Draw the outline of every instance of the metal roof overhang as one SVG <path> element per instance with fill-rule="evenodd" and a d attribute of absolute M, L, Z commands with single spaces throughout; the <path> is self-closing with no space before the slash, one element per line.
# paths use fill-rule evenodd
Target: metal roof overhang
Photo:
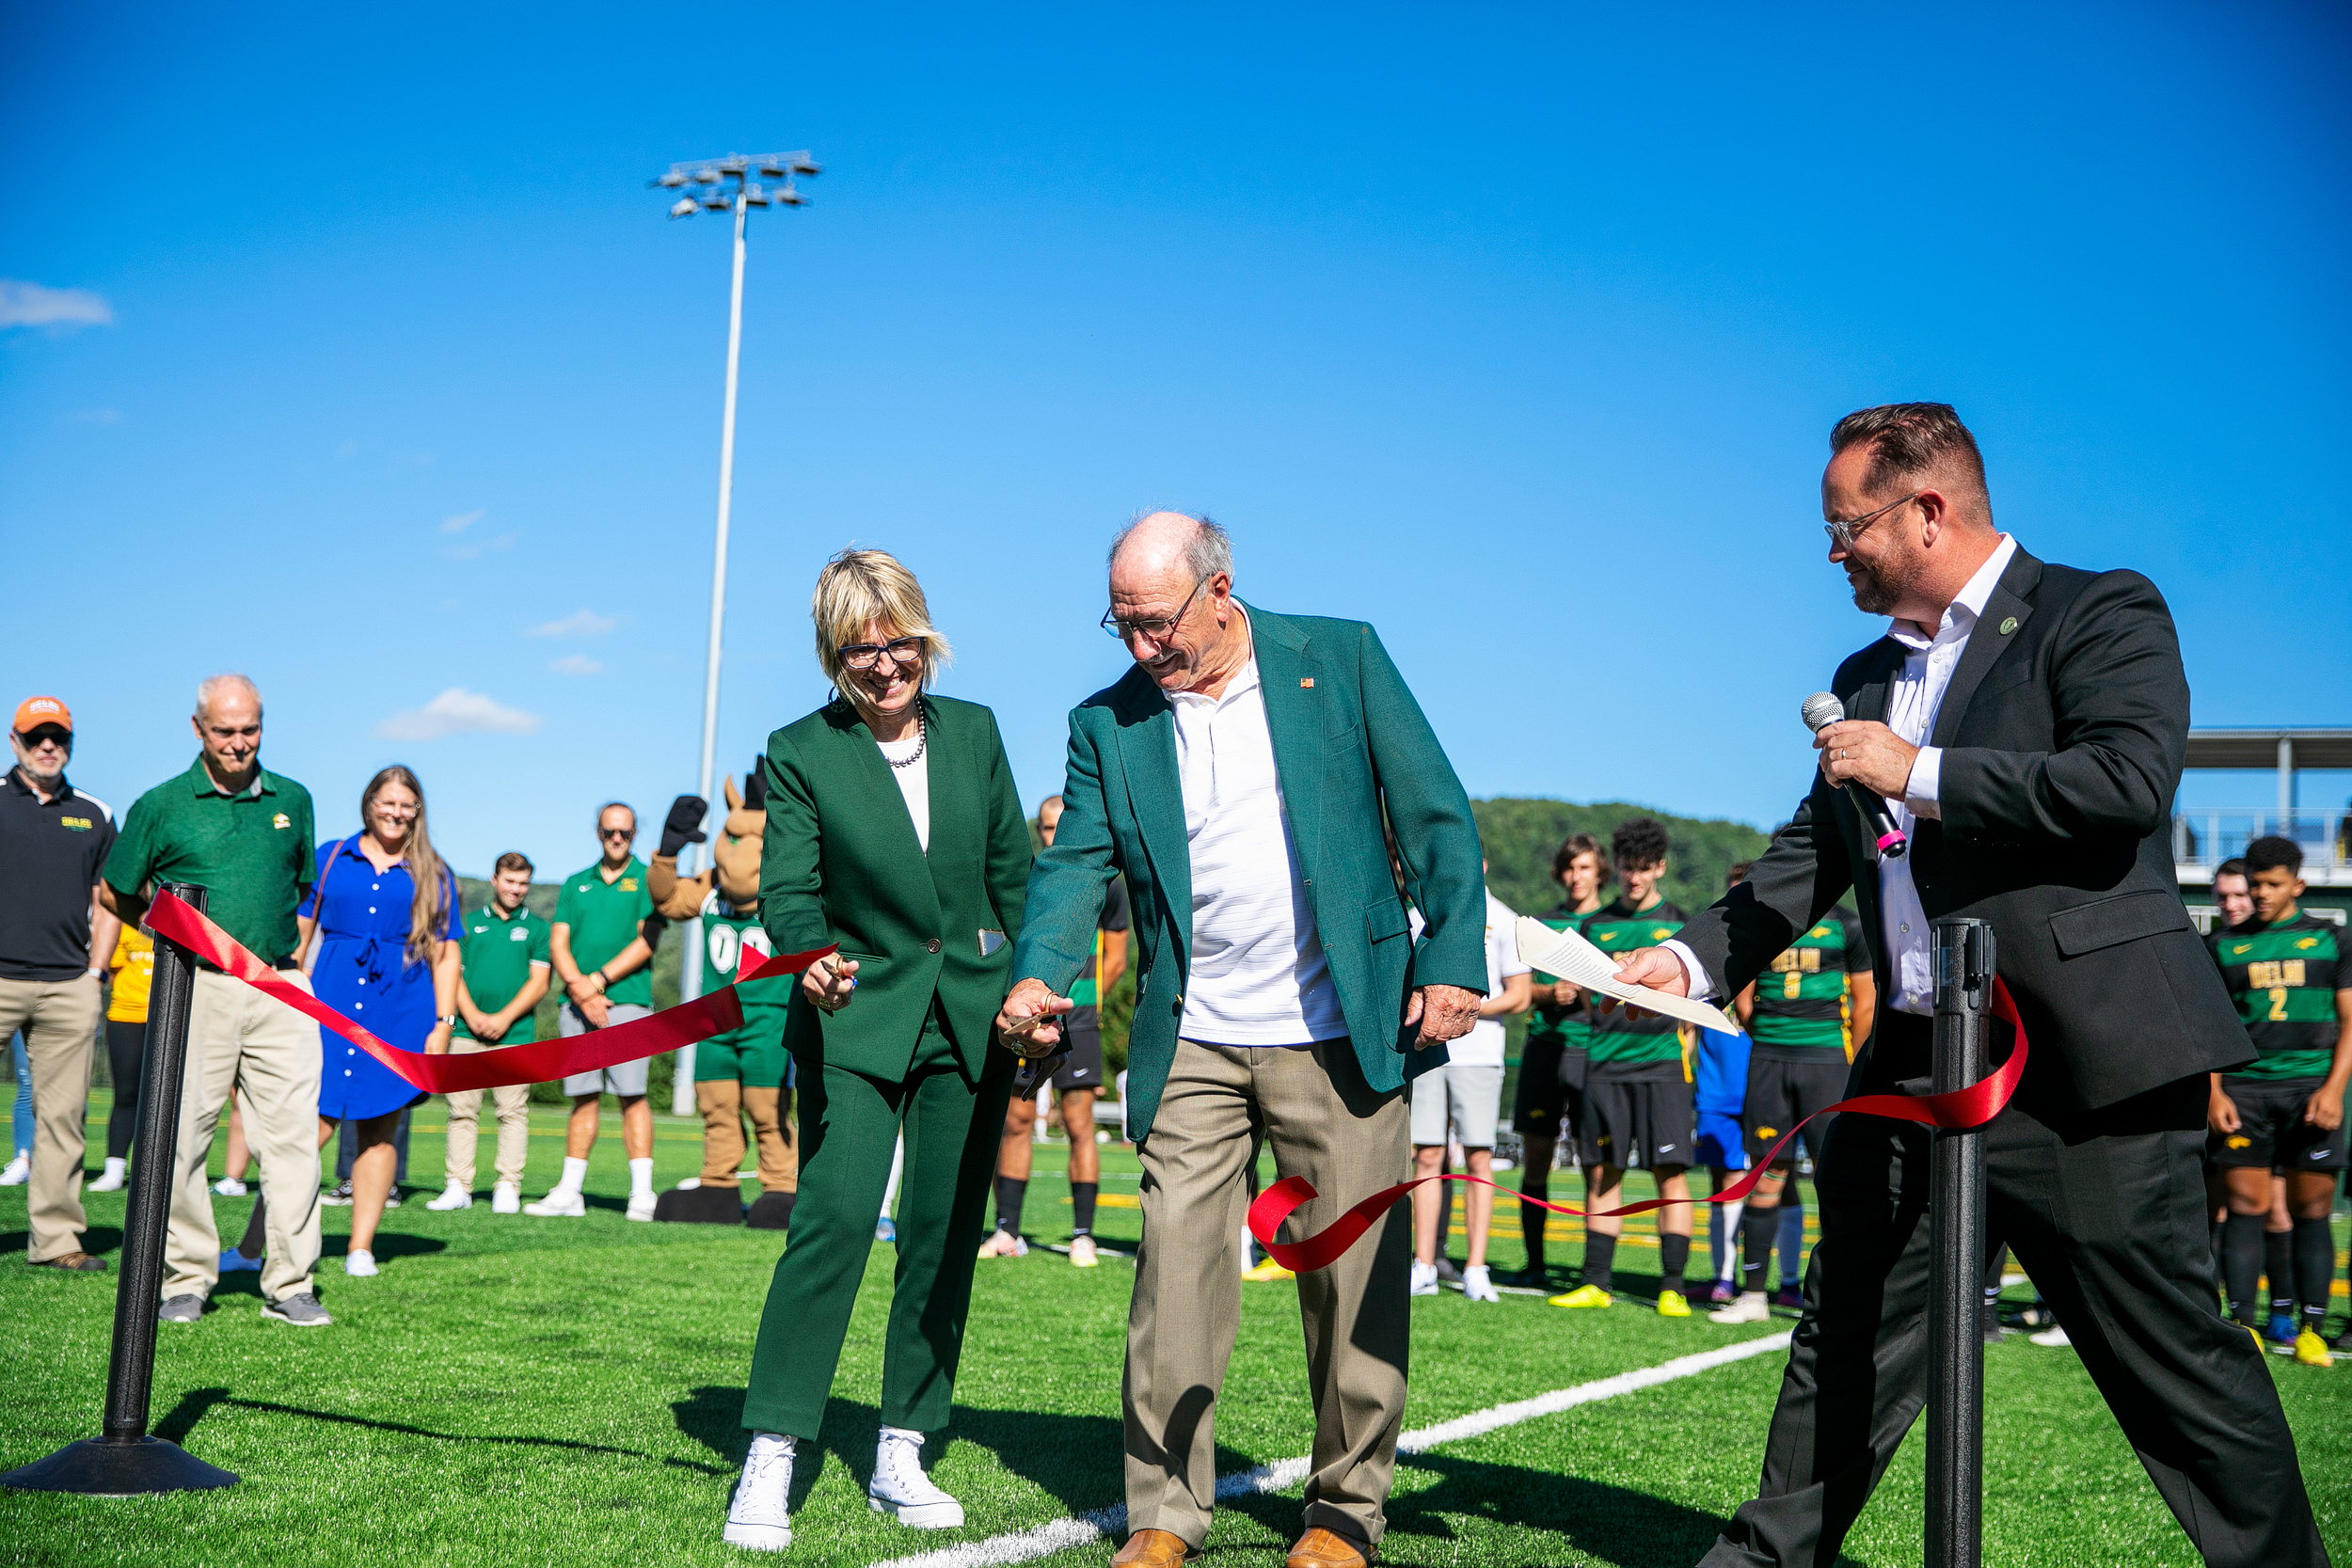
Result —
<path fill-rule="evenodd" d="M 2352 728 L 2192 728 L 2188 735 L 2185 767 L 2193 768 L 2276 769 L 2280 764 L 2280 742 L 2290 742 L 2296 769 L 2352 769 Z"/>

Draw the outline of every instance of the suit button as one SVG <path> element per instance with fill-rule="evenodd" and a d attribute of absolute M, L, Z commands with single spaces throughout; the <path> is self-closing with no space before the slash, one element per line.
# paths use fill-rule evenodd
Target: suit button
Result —
<path fill-rule="evenodd" d="M 935 954 L 941 952 L 942 942 L 938 938 L 928 939 L 926 945 L 927 953 Z"/>

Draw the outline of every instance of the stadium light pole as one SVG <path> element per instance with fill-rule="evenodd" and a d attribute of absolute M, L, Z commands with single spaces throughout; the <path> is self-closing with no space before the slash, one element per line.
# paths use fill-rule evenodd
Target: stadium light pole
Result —
<path fill-rule="evenodd" d="M 667 211 L 672 219 L 690 217 L 702 211 L 733 211 L 732 277 L 712 581 L 697 792 L 707 803 L 712 797 L 729 533 L 747 218 L 751 208 L 801 207 L 808 200 L 792 181 L 821 172 L 808 150 L 761 155 L 730 154 L 722 158 L 677 164 L 648 183 L 654 188 L 685 192 Z M 681 953 L 680 986 L 682 1000 L 701 995 L 703 945 L 697 929 Z M 688 1115 L 693 1112 L 692 1045 L 678 1052 L 679 1074 L 673 1090 L 673 1115 Z M 762 185 L 763 179 L 782 182 L 776 186 Z"/>

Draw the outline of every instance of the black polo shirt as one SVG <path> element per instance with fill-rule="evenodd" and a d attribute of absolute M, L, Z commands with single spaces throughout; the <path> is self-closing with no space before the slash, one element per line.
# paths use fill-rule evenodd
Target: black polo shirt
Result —
<path fill-rule="evenodd" d="M 0 786 L 0 977 L 29 981 L 61 981 L 80 976 L 90 966 L 91 895 L 118 832 L 105 803 L 73 788 L 61 775 L 57 793 L 45 803 L 14 768 Z"/>

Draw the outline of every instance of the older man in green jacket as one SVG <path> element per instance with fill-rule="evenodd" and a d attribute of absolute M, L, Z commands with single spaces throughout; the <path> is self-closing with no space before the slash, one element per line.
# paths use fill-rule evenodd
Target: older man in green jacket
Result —
<path fill-rule="evenodd" d="M 1161 512 L 1134 524 L 1113 546 L 1107 629 L 1123 640 L 1137 667 L 1073 710 L 1060 827 L 1032 873 L 1001 1025 L 1013 1039 L 1052 1040 L 1066 991 L 1087 964 L 1107 880 L 1123 872 L 1130 892 L 1139 979 L 1128 1054 L 1127 1124 L 1141 1146 L 1144 1233 L 1130 1319 L 1124 1392 L 1129 1538 L 1116 1563 L 1168 1568 L 1202 1547 L 1215 1495 L 1214 1401 L 1236 1334 L 1246 1172 L 1261 1128 L 1284 1175 L 1305 1177 L 1323 1196 L 1289 1222 L 1303 1235 L 1407 1172 L 1409 1154 L 1404 1085 L 1471 1027 L 1486 979 L 1481 849 L 1466 795 L 1418 705 L 1371 627 L 1359 622 L 1277 615 L 1234 599 L 1230 539 L 1211 520 Z M 1408 1228 L 1401 1209 L 1374 1237 L 1298 1285 L 1316 1422 L 1302 1537 L 1288 1559 L 1294 1568 L 1347 1568 L 1369 1560 L 1381 1534 L 1406 1386 Z M 1427 922 L 1418 949 L 1407 929 L 1406 888 Z M 1384 806 L 1406 883 L 1400 888 L 1383 831 Z"/>

